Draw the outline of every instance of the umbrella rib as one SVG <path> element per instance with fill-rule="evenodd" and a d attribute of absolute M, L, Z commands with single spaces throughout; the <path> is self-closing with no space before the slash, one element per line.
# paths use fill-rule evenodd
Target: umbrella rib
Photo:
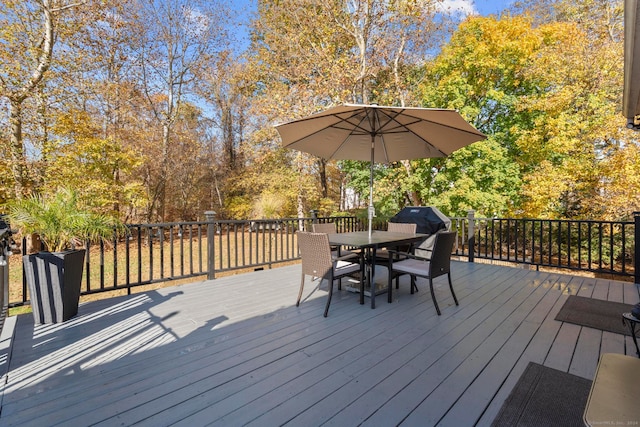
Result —
<path fill-rule="evenodd" d="M 395 118 L 405 113 L 406 109 L 394 110 L 393 115 L 388 113 L 383 110 L 376 108 L 370 108 L 365 110 L 370 120 L 371 133 L 374 138 L 379 136 L 384 159 L 383 163 L 388 163 L 390 160 L 386 143 L 384 139 L 385 134 L 409 132 L 417 136 L 418 136 Z M 391 123 L 397 123 L 396 127 L 389 130 L 382 131 Z M 380 114 L 384 115 L 387 119 L 384 124 L 381 124 Z M 427 141 L 420 137 L 418 138 L 435 148 Z M 409 124 L 417 123 L 415 121 Z M 373 116 L 369 111 L 373 112 Z M 415 117 L 411 116 L 410 117 L 415 119 Z"/>
<path fill-rule="evenodd" d="M 324 117 L 334 117 L 339 121 L 323 128 L 292 141 L 285 146 L 289 148 L 295 148 L 296 144 L 314 135 L 322 132 L 328 128 L 332 128 L 349 131 L 349 135 L 340 143 L 338 147 L 328 158 L 329 160 L 339 150 L 351 135 L 370 134 L 370 132 L 360 125 L 364 119 L 362 117 L 358 123 L 351 122 L 350 119 L 357 117 L 357 114 L 352 114 L 348 117 L 344 118 L 337 114 L 331 114 Z M 317 119 L 317 117 L 312 116 L 295 122 L 300 123 Z M 342 126 L 340 125 L 346 122 L 349 126 Z M 354 109 L 353 113 L 358 113 Z M 360 129 L 362 133 L 356 131 Z"/>
<path fill-rule="evenodd" d="M 402 114 L 404 110 L 398 111 L 394 111 L 395 115 L 391 116 L 390 114 L 385 114 L 384 111 L 380 111 L 389 119 L 384 125 L 380 125 L 380 119 L 379 115 L 378 110 L 373 110 L 376 111 L 376 117 L 378 121 L 379 129 L 374 130 L 374 134 L 380 134 L 380 141 L 385 162 L 383 163 L 389 163 L 389 156 L 387 147 L 384 138 L 384 133 L 387 133 L 381 130 L 390 123 L 393 122 L 397 123 L 401 125 L 397 120 L 395 120 L 398 115 Z M 400 130 L 398 133 L 402 133 Z M 395 132 L 389 132 L 392 133 L 397 133 Z"/>
<path fill-rule="evenodd" d="M 487 137 L 476 130 L 470 130 L 462 129 L 458 127 L 446 124 L 426 118 L 421 118 L 411 114 L 406 113 L 412 111 L 409 109 L 402 111 L 403 116 L 412 118 L 414 121 L 410 122 L 412 123 L 402 124 L 394 118 L 400 116 L 400 113 L 392 117 L 388 115 L 390 119 L 387 123 L 393 122 L 397 123 L 399 128 L 407 128 L 407 130 L 415 135 L 415 133 L 406 127 L 420 122 L 426 122 L 434 124 L 439 126 L 448 128 L 454 130 L 458 132 L 463 132 L 472 135 L 481 136 L 485 138 Z M 455 112 L 452 109 L 451 112 Z"/>
<path fill-rule="evenodd" d="M 355 131 L 357 129 L 362 129 L 364 134 L 365 130 L 361 125 L 365 118 L 361 118 L 358 123 L 353 123 L 348 120 L 358 116 L 355 114 L 351 114 L 348 118 L 344 119 L 336 115 L 332 115 L 340 120 L 339 124 L 344 122 L 348 123 L 353 126 L 341 128 L 338 124 L 333 124 L 328 127 L 331 127 L 344 130 L 349 131 L 349 134 L 340 142 L 338 146 L 331 154 L 329 158 L 333 158 L 337 152 L 341 149 L 346 142 L 352 135 L 357 134 Z"/>

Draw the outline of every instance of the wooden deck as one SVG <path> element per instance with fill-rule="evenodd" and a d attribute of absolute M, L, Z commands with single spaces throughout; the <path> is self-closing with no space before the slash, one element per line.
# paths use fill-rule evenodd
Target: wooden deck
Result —
<path fill-rule="evenodd" d="M 77 317 L 63 324 L 34 327 L 30 314 L 9 318 L 0 337 L 0 364 L 3 381 L 0 426 L 102 425 L 269 426 L 283 425 L 450 426 L 489 425 L 530 360 L 592 380 L 600 353 L 636 353 L 630 337 L 555 321 L 556 314 L 570 293 L 632 304 L 640 300 L 634 284 L 474 263 L 454 262 L 453 281 L 461 306 L 454 306 L 444 277 L 438 278 L 436 291 L 443 313 L 437 316 L 425 283 L 419 282 L 421 292 L 410 296 L 406 277 L 392 305 L 382 296 L 375 310 L 358 303 L 358 295 L 344 291 L 335 293 L 328 319 L 322 316 L 327 293 L 307 284 L 303 304 L 295 308 L 300 269 L 297 265 L 173 287 L 129 296 L 83 304 Z"/>

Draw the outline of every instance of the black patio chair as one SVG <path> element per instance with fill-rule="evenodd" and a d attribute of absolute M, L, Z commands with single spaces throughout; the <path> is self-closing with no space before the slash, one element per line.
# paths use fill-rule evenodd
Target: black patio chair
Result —
<path fill-rule="evenodd" d="M 430 258 L 422 258 L 409 253 L 403 253 L 406 259 L 395 262 L 394 257 L 390 257 L 388 285 L 388 302 L 392 302 L 392 280 L 394 276 L 401 274 L 409 274 L 411 278 L 411 294 L 418 290 L 416 283 L 416 277 L 422 277 L 428 279 L 432 298 L 434 304 L 438 315 L 441 314 L 435 295 L 433 285 L 433 279 L 446 274 L 448 277 L 449 286 L 456 305 L 460 305 L 459 304 L 452 285 L 450 270 L 450 266 L 451 256 L 457 233 L 455 232 L 439 232 L 436 235 L 432 253 Z M 391 250 L 390 253 L 396 252 Z"/>

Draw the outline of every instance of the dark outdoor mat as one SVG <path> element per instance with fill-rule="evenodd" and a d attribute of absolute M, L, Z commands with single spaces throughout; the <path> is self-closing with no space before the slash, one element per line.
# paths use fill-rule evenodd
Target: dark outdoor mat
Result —
<path fill-rule="evenodd" d="M 534 427 L 547 426 L 584 426 L 583 419 L 583 414 L 591 387 L 592 381 L 567 373 L 530 362 L 502 407 L 492 424 L 493 427 L 530 426 Z"/>
<path fill-rule="evenodd" d="M 607 301 L 591 298 L 570 295 L 558 314 L 555 318 L 557 320 L 611 332 L 616 333 L 630 335 L 628 328 L 622 322 L 622 313 L 626 312 L 630 312 L 633 306 L 628 304 Z"/>

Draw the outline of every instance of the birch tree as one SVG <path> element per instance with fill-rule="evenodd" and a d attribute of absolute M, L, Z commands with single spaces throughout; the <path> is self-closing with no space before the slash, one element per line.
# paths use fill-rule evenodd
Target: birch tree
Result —
<path fill-rule="evenodd" d="M 9 116 L 9 142 L 11 161 L 11 171 L 13 176 L 15 197 L 20 198 L 29 192 L 29 184 L 28 169 L 23 136 L 23 106 L 26 100 L 36 95 L 52 64 L 55 43 L 59 41 L 59 27 L 66 13 L 84 3 L 82 2 L 55 0 L 24 1 L 6 0 L 0 6 L 0 37 L 4 42 L 0 44 L 0 57 L 2 61 L 0 68 L 0 96 L 8 102 L 10 111 Z"/>

